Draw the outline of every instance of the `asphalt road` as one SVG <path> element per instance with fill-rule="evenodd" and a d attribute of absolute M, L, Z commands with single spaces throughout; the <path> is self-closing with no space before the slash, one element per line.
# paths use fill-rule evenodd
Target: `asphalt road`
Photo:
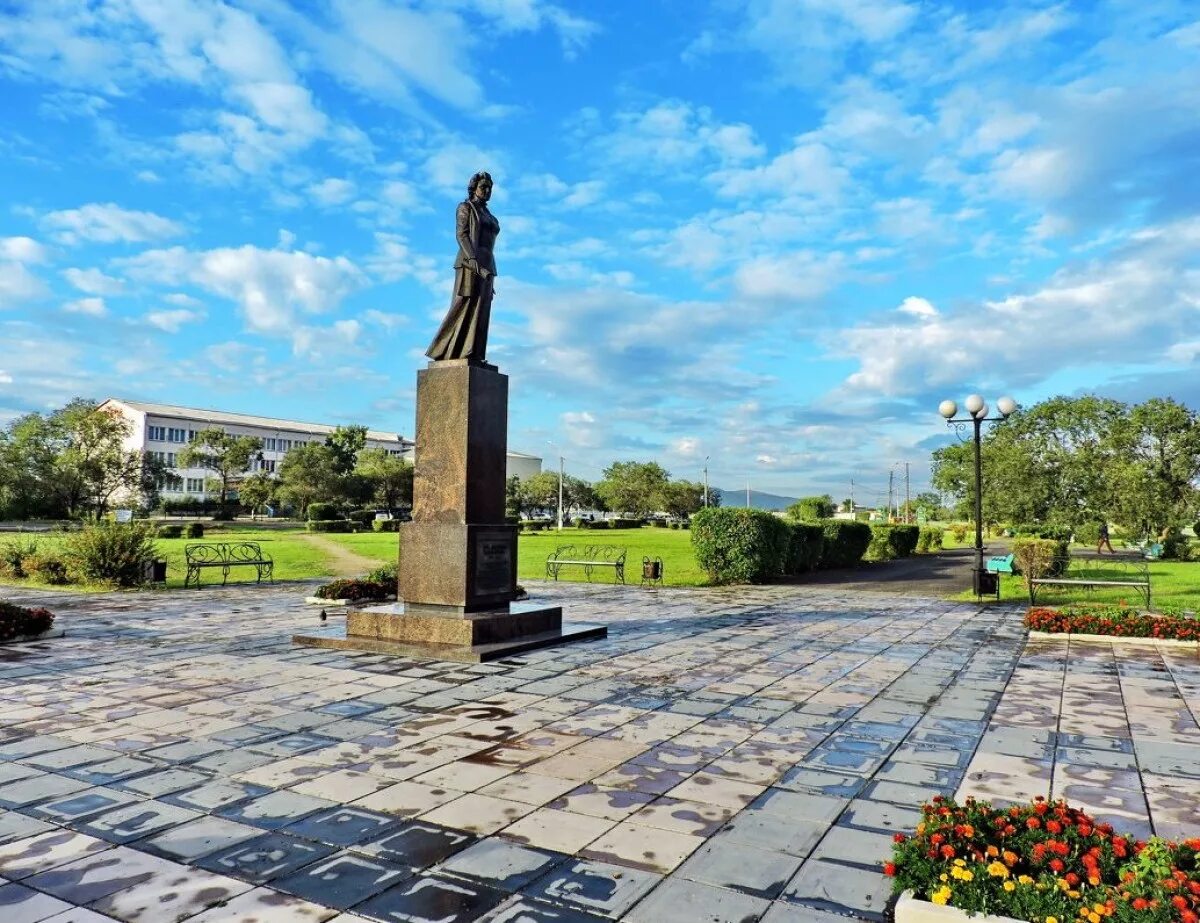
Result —
<path fill-rule="evenodd" d="M 821 571 L 795 579 L 796 583 L 826 586 L 837 586 L 853 590 L 888 592 L 907 595 L 948 596 L 971 589 L 974 552 L 973 548 L 960 548 L 929 554 L 920 554 L 889 562 L 865 562 L 854 568 Z M 985 546 L 985 557 L 1008 553 L 1008 542 L 992 539 Z"/>

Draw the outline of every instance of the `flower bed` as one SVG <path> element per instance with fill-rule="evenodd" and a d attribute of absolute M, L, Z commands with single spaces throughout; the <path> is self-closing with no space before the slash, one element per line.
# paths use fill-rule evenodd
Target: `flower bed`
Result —
<path fill-rule="evenodd" d="M 1118 606 L 1083 605 L 1058 608 L 1040 607 L 1030 609 L 1025 618 L 1025 626 L 1031 630 L 1053 633 L 1095 634 L 1122 637 L 1149 638 L 1188 641 L 1200 641 L 1200 620 L 1180 615 L 1152 614 L 1131 608 Z"/>
<path fill-rule="evenodd" d="M 914 835 L 896 834 L 892 861 L 885 864 L 884 872 L 895 877 L 895 893 L 910 891 L 916 899 L 966 911 L 1041 923 L 1135 923 L 1200 923 L 1200 838 L 1177 844 L 1157 839 L 1144 842 L 1116 834 L 1110 825 L 1098 822 L 1061 801 L 1049 802 L 1040 798 L 1028 805 L 1003 809 L 968 798 L 962 805 L 937 797 L 922 808 L 923 818 Z"/>
<path fill-rule="evenodd" d="M 46 608 L 27 608 L 0 600 L 0 643 L 23 639 L 40 635 L 52 629 L 55 616 Z"/>
<path fill-rule="evenodd" d="M 326 600 L 338 600 L 355 601 L 387 599 L 395 593 L 395 584 L 369 579 L 340 579 L 319 587 L 315 592 L 315 598 Z"/>

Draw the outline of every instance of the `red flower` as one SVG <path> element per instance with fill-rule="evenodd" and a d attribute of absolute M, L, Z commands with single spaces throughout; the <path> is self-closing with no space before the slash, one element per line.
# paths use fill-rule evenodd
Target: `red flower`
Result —
<path fill-rule="evenodd" d="M 896 833 L 893 837 L 894 843 L 901 843 L 905 842 L 907 838 L 905 834 L 901 833 Z"/>
<path fill-rule="evenodd" d="M 1035 817 L 1031 817 L 1026 820 L 1026 826 L 1031 830 L 1037 829 L 1041 826 L 1041 822 L 1039 818 Z"/>
<path fill-rule="evenodd" d="M 897 868 L 894 862 L 886 862 L 883 867 L 883 872 L 885 875 L 894 877 L 896 874 Z"/>
<path fill-rule="evenodd" d="M 1054 872 L 1062 872 L 1065 866 L 1063 862 L 1060 859 L 1056 858 L 1050 861 L 1049 866 Z"/>
<path fill-rule="evenodd" d="M 1058 821 L 1051 819 L 1046 822 L 1046 829 L 1053 834 L 1058 834 L 1062 832 L 1062 826 Z"/>
<path fill-rule="evenodd" d="M 1143 897 L 1137 897 L 1132 902 L 1132 907 L 1136 910 L 1144 910 L 1148 908 L 1149 904 Z"/>
<path fill-rule="evenodd" d="M 949 845 L 943 845 L 940 850 L 942 857 L 946 859 L 952 859 L 955 855 L 955 851 L 953 847 Z"/>
<path fill-rule="evenodd" d="M 1183 910 L 1188 909 L 1188 901 L 1183 895 L 1177 895 L 1172 898 L 1171 903 L 1176 909 Z"/>

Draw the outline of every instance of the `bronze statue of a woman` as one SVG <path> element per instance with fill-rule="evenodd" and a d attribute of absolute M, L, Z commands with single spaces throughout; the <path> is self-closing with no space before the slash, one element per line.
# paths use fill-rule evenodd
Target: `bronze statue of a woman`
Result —
<path fill-rule="evenodd" d="M 485 360 L 493 290 L 493 282 L 496 272 L 493 250 L 500 228 L 499 223 L 486 206 L 494 186 L 488 172 L 480 172 L 472 176 L 467 186 L 468 198 L 459 204 L 456 211 L 456 235 L 459 247 L 455 265 L 455 284 L 450 308 L 426 354 L 432 360 L 463 359 Z"/>

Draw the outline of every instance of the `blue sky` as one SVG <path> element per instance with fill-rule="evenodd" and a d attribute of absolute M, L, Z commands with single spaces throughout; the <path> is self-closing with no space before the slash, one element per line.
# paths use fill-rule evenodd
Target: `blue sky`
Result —
<path fill-rule="evenodd" d="M 851 477 L 871 502 L 896 462 L 912 462 L 915 489 L 928 479 L 928 450 L 947 438 L 935 411 L 940 398 L 1011 393 L 1023 402 L 1090 390 L 1132 400 L 1167 393 L 1200 407 L 1200 15 L 1191 1 L 948 3 L 889 0 L 774 0 L 556 4 L 534 0 L 328 0 L 304 4 L 273 0 L 9 0 L 0 6 L 0 421 L 80 395 L 130 397 L 412 432 L 414 372 L 448 302 L 454 253 L 453 210 L 471 173 L 486 168 L 495 176 L 499 275 L 489 357 L 511 375 L 510 446 L 548 456 L 564 453 L 569 471 L 593 480 L 612 458 L 658 458 L 677 476 L 697 478 L 707 455 L 714 485 L 846 496 Z"/>

